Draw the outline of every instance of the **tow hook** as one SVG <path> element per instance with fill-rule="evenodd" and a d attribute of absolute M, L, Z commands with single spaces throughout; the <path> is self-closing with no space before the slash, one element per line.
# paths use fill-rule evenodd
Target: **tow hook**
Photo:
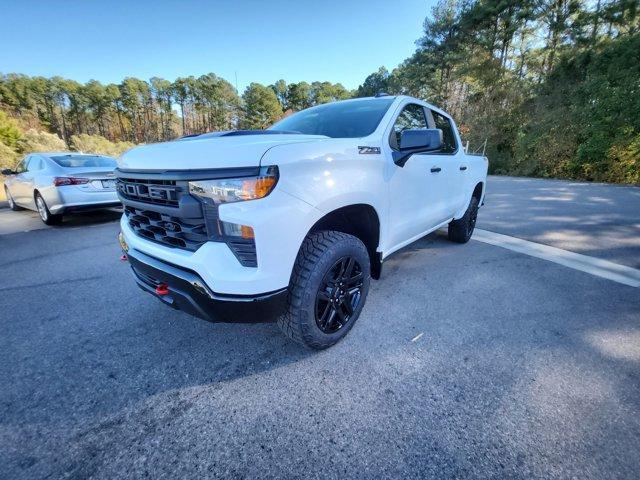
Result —
<path fill-rule="evenodd" d="M 168 286 L 166 283 L 161 283 L 156 287 L 155 291 L 157 295 L 161 295 L 162 296 L 170 294 Z"/>

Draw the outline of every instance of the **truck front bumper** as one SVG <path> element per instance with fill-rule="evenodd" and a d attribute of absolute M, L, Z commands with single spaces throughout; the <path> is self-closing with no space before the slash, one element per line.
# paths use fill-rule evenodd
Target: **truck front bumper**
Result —
<path fill-rule="evenodd" d="M 213 291 L 197 273 L 162 261 L 131 248 L 126 253 L 138 285 L 141 289 L 155 296 L 167 305 L 197 317 L 213 322 L 229 322 L 254 323 L 274 320 L 285 308 L 287 292 L 286 288 L 257 295 L 239 295 L 219 294 Z"/>

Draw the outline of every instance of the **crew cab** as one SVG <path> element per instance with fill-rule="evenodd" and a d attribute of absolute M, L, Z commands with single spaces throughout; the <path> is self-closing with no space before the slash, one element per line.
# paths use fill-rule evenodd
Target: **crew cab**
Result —
<path fill-rule="evenodd" d="M 351 329 L 362 311 L 372 278 L 380 278 L 384 260 L 399 249 L 446 225 L 450 241 L 466 244 L 473 232 L 479 207 L 484 199 L 488 159 L 465 153 L 455 122 L 446 112 L 413 97 L 381 95 L 320 105 L 292 114 L 263 131 L 214 132 L 135 148 L 122 155 L 116 170 L 118 195 L 124 207 L 119 240 L 139 286 L 171 306 L 211 321 L 247 321 L 275 318 L 286 336 L 316 350 L 333 345 Z"/>

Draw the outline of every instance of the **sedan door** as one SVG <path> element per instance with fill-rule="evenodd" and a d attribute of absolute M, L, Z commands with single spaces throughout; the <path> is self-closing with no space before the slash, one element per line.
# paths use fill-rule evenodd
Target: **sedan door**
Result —
<path fill-rule="evenodd" d="M 25 162 L 25 166 L 26 170 L 19 174 L 22 205 L 26 207 L 34 209 L 36 208 L 35 204 L 34 193 L 36 181 L 36 176 L 42 168 L 42 159 L 37 155 L 30 155 Z"/>
<path fill-rule="evenodd" d="M 30 156 L 27 156 L 18 164 L 15 170 L 16 174 L 7 182 L 10 194 L 16 204 L 26 207 L 30 207 L 28 195 L 28 187 L 27 189 L 28 181 L 24 176 L 27 171 L 27 166 Z"/>

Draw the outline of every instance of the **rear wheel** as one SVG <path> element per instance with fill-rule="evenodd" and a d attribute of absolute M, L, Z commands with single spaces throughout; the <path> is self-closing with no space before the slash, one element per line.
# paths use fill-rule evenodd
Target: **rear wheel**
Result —
<path fill-rule="evenodd" d="M 336 343 L 349 332 L 360 315 L 368 292 L 370 280 L 370 261 L 366 247 L 358 238 L 341 232 L 331 231 L 322 231 L 310 234 L 303 243 L 294 266 L 290 287 L 287 309 L 278 319 L 278 325 L 288 337 L 311 348 L 318 349 L 326 348 Z"/>
<path fill-rule="evenodd" d="M 51 214 L 44 200 L 38 191 L 35 195 L 35 201 L 38 212 L 43 222 L 48 225 L 57 225 L 61 223 L 62 219 L 62 215 L 57 215 Z"/>
<path fill-rule="evenodd" d="M 23 209 L 22 208 L 15 204 L 15 203 L 7 187 L 5 186 L 4 188 L 5 192 L 5 196 L 9 205 L 9 208 L 14 211 L 18 211 Z"/>
<path fill-rule="evenodd" d="M 448 227 L 448 239 L 457 243 L 467 243 L 470 239 L 475 228 L 479 206 L 478 204 L 478 200 L 475 196 L 472 197 L 469 205 L 464 215 L 460 219 L 451 221 Z"/>

